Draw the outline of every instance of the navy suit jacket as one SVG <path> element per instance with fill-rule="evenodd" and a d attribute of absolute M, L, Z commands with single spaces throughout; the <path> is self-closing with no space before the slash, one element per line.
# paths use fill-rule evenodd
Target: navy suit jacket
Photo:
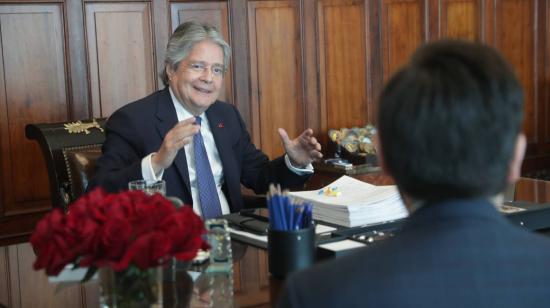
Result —
<path fill-rule="evenodd" d="M 351 255 L 320 264 L 291 276 L 288 280 L 280 302 L 280 307 L 471 307 L 550 307 L 550 240 L 538 234 L 530 233 L 510 224 L 489 202 L 482 200 L 460 200 L 428 205 L 421 208 L 411 215 L 399 234 L 374 246 L 363 249 Z"/>
<path fill-rule="evenodd" d="M 101 186 L 108 191 L 112 192 L 127 189 L 128 181 L 142 179 L 141 161 L 145 156 L 159 149 L 166 133 L 178 123 L 177 116 L 168 88 L 166 88 L 121 108 L 108 119 L 106 126 L 106 139 L 102 149 L 103 154 L 96 164 L 96 173 L 90 184 L 90 188 Z M 272 161 L 252 144 L 245 125 L 236 108 L 229 104 L 217 101 L 205 111 L 222 163 L 225 180 L 223 190 L 228 200 L 231 212 L 239 211 L 243 205 L 240 183 L 258 193 L 266 193 L 269 183 L 279 183 L 284 187 L 294 187 L 302 185 L 310 176 L 298 176 L 286 167 L 283 156 Z M 192 204 L 192 200 L 185 152 L 182 148 L 178 153 L 172 165 L 164 171 L 163 177 L 167 186 L 167 195 L 179 197 L 187 204 Z"/>

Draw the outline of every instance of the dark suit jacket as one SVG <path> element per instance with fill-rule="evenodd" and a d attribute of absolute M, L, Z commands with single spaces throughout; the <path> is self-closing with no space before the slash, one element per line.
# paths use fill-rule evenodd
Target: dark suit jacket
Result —
<path fill-rule="evenodd" d="M 108 191 L 126 190 L 128 181 L 142 179 L 141 161 L 145 156 L 159 149 L 165 135 L 177 122 L 177 115 L 167 87 L 144 98 L 119 109 L 108 119 L 106 126 L 106 140 L 102 147 L 103 154 L 97 162 L 95 175 L 89 187 L 101 186 Z M 238 211 L 243 205 L 240 183 L 258 193 L 266 193 L 269 183 L 279 183 L 285 187 L 302 185 L 309 176 L 298 176 L 287 168 L 283 156 L 270 162 L 267 157 L 252 144 L 245 125 L 236 108 L 232 105 L 216 101 L 206 112 L 222 164 L 225 178 L 224 192 L 227 198 L 232 212 Z M 165 170 L 163 176 L 167 186 L 167 195 L 179 197 L 187 204 L 192 204 L 192 200 L 185 152 L 182 148 L 178 153 L 172 166 Z"/>
<path fill-rule="evenodd" d="M 410 216 L 400 234 L 375 246 L 363 249 L 354 254 L 318 265 L 290 277 L 280 303 L 280 307 L 462 307 L 550 307 L 550 239 L 521 229 L 510 224 L 489 202 L 481 200 L 461 200 L 428 205 L 421 208 Z"/>

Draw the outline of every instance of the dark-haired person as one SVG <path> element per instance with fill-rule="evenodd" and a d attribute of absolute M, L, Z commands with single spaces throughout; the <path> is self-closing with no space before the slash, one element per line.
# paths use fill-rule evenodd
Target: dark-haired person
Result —
<path fill-rule="evenodd" d="M 411 213 L 401 231 L 394 237 L 349 256 L 312 267 L 289 278 L 280 303 L 281 307 L 485 307 L 550 307 L 550 240 L 512 225 L 496 210 L 495 205 L 502 201 L 501 193 L 509 183 L 513 183 L 518 179 L 527 139 L 521 132 L 523 97 L 521 87 L 509 66 L 495 50 L 479 44 L 455 41 L 438 41 L 420 47 L 407 65 L 392 77 L 384 88 L 379 101 L 378 125 L 383 167 L 394 179 Z"/>
<path fill-rule="evenodd" d="M 279 183 L 283 186 L 296 186 L 304 183 L 313 172 L 310 162 L 322 157 L 320 145 L 315 138 L 311 129 L 307 129 L 295 139 L 291 140 L 283 129 L 278 129 L 287 154 L 272 161 L 252 144 L 244 122 L 234 106 L 217 100 L 222 88 L 224 75 L 229 64 L 231 50 L 219 32 L 212 26 L 195 22 L 187 22 L 180 25 L 171 36 L 167 45 L 164 70 L 162 74 L 166 88 L 121 108 L 111 115 L 106 125 L 106 140 L 102 149 L 103 153 L 97 164 L 91 187 L 100 186 L 111 192 L 126 189 L 129 181 L 141 179 L 152 181 L 163 179 L 166 183 L 166 195 L 181 198 L 185 204 L 193 204 L 193 209 L 205 219 L 240 210 L 243 206 L 241 183 L 259 193 L 266 193 L 269 183 Z"/>

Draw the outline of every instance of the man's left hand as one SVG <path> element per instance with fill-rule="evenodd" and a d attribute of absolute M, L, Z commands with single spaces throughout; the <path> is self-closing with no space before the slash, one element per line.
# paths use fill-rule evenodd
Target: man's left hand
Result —
<path fill-rule="evenodd" d="M 313 130 L 309 128 L 305 130 L 302 134 L 291 141 L 285 129 L 279 128 L 278 131 L 283 143 L 283 145 L 292 165 L 298 168 L 304 168 L 314 161 L 321 159 L 323 156 L 321 152 L 321 145 L 313 135 Z"/>

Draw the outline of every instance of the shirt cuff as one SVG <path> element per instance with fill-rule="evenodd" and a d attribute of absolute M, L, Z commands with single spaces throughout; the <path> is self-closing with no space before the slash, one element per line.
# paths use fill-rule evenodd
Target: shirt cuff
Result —
<path fill-rule="evenodd" d="M 151 158 L 154 153 L 151 153 L 142 159 L 141 163 L 141 167 L 143 180 L 147 181 L 147 182 L 151 181 L 152 182 L 156 181 L 161 180 L 163 175 L 164 169 L 161 170 L 159 174 L 155 175 L 152 165 Z"/>
<path fill-rule="evenodd" d="M 303 176 L 301 175 L 306 175 L 314 173 L 314 171 L 313 167 L 311 163 L 309 164 L 304 168 L 299 168 L 295 167 L 292 165 L 288 156 L 288 154 L 285 154 L 285 163 L 289 170 L 298 175 Z"/>

